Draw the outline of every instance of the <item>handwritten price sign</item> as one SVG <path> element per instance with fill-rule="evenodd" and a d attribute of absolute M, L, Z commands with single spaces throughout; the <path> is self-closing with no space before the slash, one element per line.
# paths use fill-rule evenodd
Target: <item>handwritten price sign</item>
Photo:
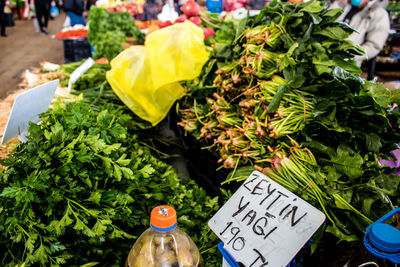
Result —
<path fill-rule="evenodd" d="M 224 247 L 237 261 L 248 267 L 254 267 L 269 266 L 273 267 L 286 266 L 322 224 L 326 215 L 260 172 L 254 171 L 226 203 L 211 219 L 208 224 L 213 231 L 224 243 Z"/>

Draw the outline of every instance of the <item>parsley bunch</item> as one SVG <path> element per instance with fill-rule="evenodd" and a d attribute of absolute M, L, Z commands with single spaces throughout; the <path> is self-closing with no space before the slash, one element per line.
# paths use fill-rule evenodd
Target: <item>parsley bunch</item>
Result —
<path fill-rule="evenodd" d="M 149 215 L 152 208 L 161 204 L 169 204 L 177 210 L 179 224 L 193 239 L 199 247 L 205 261 L 212 266 L 216 266 L 216 238 L 207 227 L 207 221 L 218 208 L 217 199 L 212 199 L 192 181 L 180 180 L 172 167 L 153 157 L 146 148 L 138 144 L 137 136 L 130 134 L 127 127 L 131 122 L 132 117 L 113 105 L 106 105 L 101 112 L 97 113 L 79 97 L 77 102 L 66 104 L 59 102 L 55 104 L 53 109 L 43 114 L 40 125 L 30 124 L 28 142 L 18 145 L 14 153 L 0 163 L 4 166 L 0 171 L 0 249 L 2 253 L 0 260 L 0 266 L 30 265 L 53 266 L 65 265 L 76 266 L 84 264 L 106 266 L 121 266 L 137 236 L 141 234 L 149 225 Z"/>

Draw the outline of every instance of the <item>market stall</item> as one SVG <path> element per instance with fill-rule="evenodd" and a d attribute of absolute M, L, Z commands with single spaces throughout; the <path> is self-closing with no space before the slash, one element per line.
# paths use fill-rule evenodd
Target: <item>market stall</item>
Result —
<path fill-rule="evenodd" d="M 360 78 L 362 72 L 352 57 L 363 53 L 362 48 L 346 39 L 355 29 L 335 21 L 343 11 L 336 9 L 328 10 L 325 3 L 316 1 L 292 4 L 274 1 L 256 13 L 228 13 L 224 16 L 203 11 L 189 0 L 189 5 L 182 7 L 183 14 L 176 20 L 136 22 L 137 10 L 95 7 L 91 8 L 89 28 L 68 28 L 53 36 L 64 40 L 86 39 L 91 47 L 93 59 L 99 60 L 75 79 L 77 70 L 86 60 L 59 65 L 47 64 L 25 74 L 26 89 L 59 79 L 56 99 L 41 117 L 40 124 L 30 123 L 27 142 L 5 144 L 1 163 L 0 197 L 1 261 L 4 266 L 52 265 L 79 266 L 120 266 L 125 263 L 132 245 L 149 226 L 161 232 L 177 223 L 195 243 L 206 267 L 222 266 L 222 254 L 230 266 L 268 266 L 268 262 L 274 266 L 357 266 L 371 260 L 384 267 L 397 262 L 399 217 L 394 215 L 400 200 L 397 148 L 400 141 L 399 121 L 400 90 L 388 90 L 383 84 Z M 153 243 L 139 239 L 145 256 L 148 246 L 154 249 L 157 264 L 164 260 L 168 266 L 202 266 L 194 248 L 186 244 L 186 253 L 172 252 L 175 245 L 168 236 L 167 249 L 152 237 Z M 390 215 L 386 222 L 394 238 L 384 237 L 386 247 L 375 247 L 377 238 L 368 237 L 364 247 L 365 234 L 385 213 Z M 165 224 L 150 218 L 153 207 L 166 204 L 177 210 L 172 224 Z M 154 266 L 144 258 L 137 266 Z M 184 159 L 177 168 L 176 158 Z M 136 255 L 140 249 L 132 249 L 131 255 Z M 380 250 L 379 256 L 369 251 Z"/>
<path fill-rule="evenodd" d="M 371 72 L 371 78 L 374 74 L 384 81 L 393 79 L 391 80 L 399 81 L 399 76 L 395 70 L 399 69 L 400 65 L 400 22 L 400 3 L 397 1 L 389 1 L 389 4 L 386 9 L 390 16 L 391 26 L 391 30 L 388 38 L 382 51 L 376 58 L 373 63 L 369 68 Z M 390 86 L 398 88 L 398 81 Z"/>

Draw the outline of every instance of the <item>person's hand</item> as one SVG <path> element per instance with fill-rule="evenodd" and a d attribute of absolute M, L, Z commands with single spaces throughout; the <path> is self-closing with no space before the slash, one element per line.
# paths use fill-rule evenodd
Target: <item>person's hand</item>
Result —
<path fill-rule="evenodd" d="M 89 12 L 88 11 L 84 11 L 82 15 L 84 18 L 87 18 L 89 14 Z"/>

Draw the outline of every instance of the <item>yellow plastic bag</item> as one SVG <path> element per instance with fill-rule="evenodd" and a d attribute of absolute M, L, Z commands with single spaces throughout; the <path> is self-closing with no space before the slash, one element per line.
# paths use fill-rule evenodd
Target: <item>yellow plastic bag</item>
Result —
<path fill-rule="evenodd" d="M 157 31 L 149 35 L 146 40 L 145 46 L 133 46 L 124 51 L 111 61 L 111 70 L 107 72 L 107 79 L 114 91 L 123 102 L 137 115 L 143 119 L 148 121 L 155 125 L 161 121 L 167 114 L 174 102 L 184 93 L 184 89 L 178 81 L 193 79 L 199 75 L 203 66 L 208 59 L 209 55 L 204 44 L 204 38 L 202 30 L 191 22 L 187 21 Z"/>

